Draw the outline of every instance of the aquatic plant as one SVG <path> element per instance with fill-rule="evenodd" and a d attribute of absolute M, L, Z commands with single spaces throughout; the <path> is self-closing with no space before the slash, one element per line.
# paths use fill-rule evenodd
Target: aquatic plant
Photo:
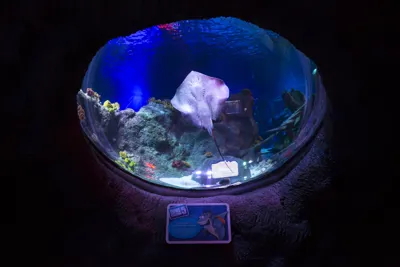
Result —
<path fill-rule="evenodd" d="M 106 100 L 103 105 L 109 112 L 114 112 L 119 110 L 120 108 L 120 106 L 118 102 L 112 103 L 108 100 Z"/>
<path fill-rule="evenodd" d="M 120 151 L 119 154 L 122 159 L 124 159 L 128 156 L 127 155 L 126 151 Z"/>
<path fill-rule="evenodd" d="M 132 160 L 128 158 L 125 158 L 124 160 L 126 164 L 129 164 L 127 165 L 131 168 L 135 168 L 134 167 L 136 164 L 137 163 Z"/>
<path fill-rule="evenodd" d="M 121 158 L 114 161 L 116 163 L 123 168 L 128 171 L 133 172 L 136 165 L 136 162 L 128 158 L 126 151 L 120 151 L 119 153 L 120 157 Z"/>
<path fill-rule="evenodd" d="M 125 163 L 126 162 L 119 160 L 121 159 L 116 159 L 118 160 L 114 160 L 114 162 L 125 169 L 126 168 Z"/>
<path fill-rule="evenodd" d="M 87 88 L 86 93 L 87 95 L 98 100 L 99 101 L 101 97 L 100 95 L 91 88 Z"/>
<path fill-rule="evenodd" d="M 119 159 L 114 161 L 116 163 L 120 166 L 126 170 L 130 172 L 133 172 L 136 165 L 137 164 L 133 161 L 128 159 L 123 160 Z"/>
<path fill-rule="evenodd" d="M 284 121 L 282 123 L 280 126 L 269 130 L 265 133 L 269 133 L 270 135 L 269 137 L 256 144 L 256 146 L 260 146 L 265 143 L 272 139 L 274 137 L 283 132 L 287 133 L 280 144 L 275 144 L 274 147 L 281 148 L 279 149 L 286 147 L 294 138 L 297 133 L 296 129 L 298 129 L 298 123 L 300 122 L 303 115 L 303 111 L 305 106 L 305 103 L 297 109 L 292 115 Z M 289 139 L 287 140 L 284 139 Z"/>
<path fill-rule="evenodd" d="M 83 121 L 85 118 L 85 112 L 81 105 L 78 104 L 77 110 L 78 116 L 80 121 Z"/>
<path fill-rule="evenodd" d="M 305 102 L 305 97 L 303 93 L 301 91 L 291 88 L 290 92 L 285 90 L 282 94 L 282 99 L 286 107 L 287 108 L 292 112 L 294 112 L 300 108 Z"/>

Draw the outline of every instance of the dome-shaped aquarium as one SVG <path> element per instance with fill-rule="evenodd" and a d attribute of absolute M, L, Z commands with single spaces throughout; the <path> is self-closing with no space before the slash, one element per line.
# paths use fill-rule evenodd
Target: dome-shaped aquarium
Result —
<path fill-rule="evenodd" d="M 311 139 L 321 123 L 325 110 L 325 93 L 315 64 L 288 41 L 278 34 L 239 19 L 222 17 L 202 20 L 189 20 L 154 26 L 125 37 L 114 38 L 98 51 L 89 66 L 77 97 L 79 118 L 84 134 L 101 154 L 131 175 L 132 179 L 140 179 L 163 186 L 185 189 L 212 189 L 238 185 L 260 179 L 268 179 L 272 173 L 297 154 L 300 149 Z"/>

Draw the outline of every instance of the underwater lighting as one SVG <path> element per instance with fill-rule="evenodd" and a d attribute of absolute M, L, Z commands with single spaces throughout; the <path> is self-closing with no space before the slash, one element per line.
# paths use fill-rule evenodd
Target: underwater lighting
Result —
<path fill-rule="evenodd" d="M 151 27 L 126 36 L 113 39 L 100 49 L 92 60 L 84 77 L 81 90 L 77 94 L 77 111 L 82 129 L 90 143 L 105 159 L 126 172 L 132 184 L 141 179 L 149 183 L 183 189 L 207 190 L 238 185 L 259 179 L 268 179 L 312 139 L 324 117 L 326 99 L 321 77 L 316 64 L 282 36 L 253 24 L 236 18 L 220 17 L 203 20 L 186 20 Z"/>

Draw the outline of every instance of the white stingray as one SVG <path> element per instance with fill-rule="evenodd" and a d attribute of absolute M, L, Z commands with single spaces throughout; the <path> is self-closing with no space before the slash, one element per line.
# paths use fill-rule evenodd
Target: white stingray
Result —
<path fill-rule="evenodd" d="M 174 96 L 171 101 L 173 107 L 190 118 L 194 125 L 201 128 L 205 128 L 212 137 L 213 124 L 212 120 L 216 120 L 220 115 L 224 103 L 229 97 L 229 89 L 225 83 L 220 79 L 208 76 L 199 72 L 191 71 L 186 77 L 182 83 L 178 88 Z"/>

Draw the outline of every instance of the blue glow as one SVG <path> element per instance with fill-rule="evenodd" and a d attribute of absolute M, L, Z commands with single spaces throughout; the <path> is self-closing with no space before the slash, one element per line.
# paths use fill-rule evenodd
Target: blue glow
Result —
<path fill-rule="evenodd" d="M 86 87 L 91 87 L 102 96 L 102 101 L 108 100 L 119 103 L 122 109 L 131 108 L 137 111 L 145 104 L 150 97 L 161 99 L 171 99 L 175 93 L 176 89 L 191 70 L 195 70 L 210 76 L 221 78 L 229 86 L 231 94 L 239 93 L 243 88 L 249 88 L 257 101 L 255 110 L 257 110 L 256 121 L 266 121 L 273 116 L 269 102 L 279 98 L 284 90 L 294 89 L 305 91 L 304 75 L 294 47 L 288 42 L 277 34 L 262 29 L 252 24 L 233 18 L 218 18 L 209 20 L 187 21 L 155 26 L 135 33 L 126 37 L 120 37 L 109 41 L 92 64 L 96 66 L 85 82 Z M 260 127 L 260 132 L 267 126 L 263 123 Z"/>
<path fill-rule="evenodd" d="M 144 94 L 142 89 L 139 86 L 135 85 L 132 91 L 132 96 L 128 99 L 129 101 L 125 108 L 125 109 L 129 107 L 135 110 L 138 110 L 146 101 L 145 97 L 142 95 Z"/>
<path fill-rule="evenodd" d="M 314 75 L 316 75 L 317 71 L 317 68 L 315 68 L 312 73 Z"/>

